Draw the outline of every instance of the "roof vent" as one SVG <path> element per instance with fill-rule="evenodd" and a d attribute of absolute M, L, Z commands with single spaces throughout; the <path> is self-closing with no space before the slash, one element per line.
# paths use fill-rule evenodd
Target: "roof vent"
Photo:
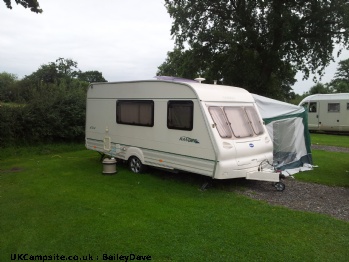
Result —
<path fill-rule="evenodd" d="M 201 77 L 193 79 L 197 81 L 200 83 L 203 81 L 205 81 L 205 78 L 199 78 Z"/>
<path fill-rule="evenodd" d="M 153 78 L 156 78 L 158 80 L 168 81 L 179 82 L 197 82 L 197 81 L 190 79 L 181 78 L 177 77 L 167 76 L 156 76 Z"/>

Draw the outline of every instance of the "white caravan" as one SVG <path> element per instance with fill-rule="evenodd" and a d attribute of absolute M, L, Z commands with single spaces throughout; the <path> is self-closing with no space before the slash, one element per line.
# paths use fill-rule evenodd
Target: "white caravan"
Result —
<path fill-rule="evenodd" d="M 319 94 L 311 95 L 305 98 L 298 104 L 308 109 L 308 126 L 309 130 L 317 131 L 336 132 L 349 132 L 349 93 L 337 93 L 333 94 Z"/>
<path fill-rule="evenodd" d="M 141 81 L 106 83 L 94 83 L 89 86 L 87 94 L 86 127 L 86 147 L 115 158 L 128 161 L 132 171 L 137 173 L 141 171 L 144 166 L 151 166 L 173 170 L 182 170 L 207 176 L 217 179 L 244 178 L 258 180 L 279 182 L 279 176 L 268 163 L 273 163 L 273 144 L 263 123 L 252 95 L 244 89 L 229 86 L 202 84 L 195 81 L 178 82 L 172 81 L 149 80 Z M 281 182 L 276 184 L 284 186 Z"/>

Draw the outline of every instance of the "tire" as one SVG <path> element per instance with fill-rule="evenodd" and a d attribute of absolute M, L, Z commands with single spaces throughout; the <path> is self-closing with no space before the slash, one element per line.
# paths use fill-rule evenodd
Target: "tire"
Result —
<path fill-rule="evenodd" d="M 284 191 L 285 189 L 285 184 L 281 182 L 276 182 L 278 183 L 275 183 L 274 187 L 275 187 L 277 191 Z"/>
<path fill-rule="evenodd" d="M 129 166 L 130 170 L 134 173 L 142 173 L 144 170 L 144 166 L 141 161 L 138 157 L 132 156 L 131 158 L 130 156 L 129 162 Z"/>

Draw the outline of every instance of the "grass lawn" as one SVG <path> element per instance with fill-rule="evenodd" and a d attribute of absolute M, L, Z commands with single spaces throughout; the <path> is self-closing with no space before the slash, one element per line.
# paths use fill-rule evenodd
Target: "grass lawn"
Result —
<path fill-rule="evenodd" d="M 312 144 L 319 145 L 326 145 L 331 146 L 344 147 L 349 148 L 349 135 L 341 135 L 325 134 L 315 133 L 311 133 L 311 140 Z"/>
<path fill-rule="evenodd" d="M 317 166 L 313 170 L 305 172 L 297 173 L 295 176 L 296 179 L 304 181 L 318 183 L 333 186 L 338 186 L 349 187 L 349 153 L 331 152 L 319 150 L 313 150 L 312 153 L 314 165 Z"/>
<path fill-rule="evenodd" d="M 296 174 L 295 178 L 303 181 L 319 183 L 332 186 L 340 186 L 349 187 L 349 154 L 340 152 L 332 152 L 320 150 L 312 150 L 312 153 L 314 165 L 318 167 L 311 171 L 304 172 Z M 334 135 L 311 133 L 311 140 L 312 144 L 326 145 L 331 146 L 345 147 L 349 148 L 349 136 L 339 135 Z"/>
<path fill-rule="evenodd" d="M 0 261 L 10 261 L 11 254 L 78 256 L 83 259 L 91 256 L 94 260 L 106 258 L 116 261 L 116 256 L 133 254 L 140 255 L 150 255 L 153 261 L 346 261 L 349 256 L 349 223 L 323 215 L 289 210 L 285 208 L 272 206 L 234 193 L 214 188 L 206 191 L 199 190 L 201 185 L 197 176 L 185 174 L 171 175 L 160 171 L 148 173 L 142 175 L 129 172 L 124 165 L 118 165 L 118 173 L 114 175 L 101 175 L 102 168 L 98 154 L 79 147 L 74 151 L 72 146 L 65 148 L 51 148 L 47 146 L 32 151 L 16 149 L 0 152 Z M 180 179 L 184 176 L 191 176 L 193 179 Z M 275 197 L 281 192 L 275 191 Z"/>

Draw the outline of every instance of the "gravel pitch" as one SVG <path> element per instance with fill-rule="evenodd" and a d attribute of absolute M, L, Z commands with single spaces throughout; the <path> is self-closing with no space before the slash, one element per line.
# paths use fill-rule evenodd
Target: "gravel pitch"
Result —
<path fill-rule="evenodd" d="M 281 192 L 276 190 L 271 184 L 272 183 L 257 181 L 246 181 L 243 189 L 239 188 L 234 190 L 240 194 L 245 195 L 251 198 L 268 202 L 269 204 L 283 206 L 291 209 L 326 214 L 341 220 L 349 221 L 349 188 L 341 187 L 334 187 L 313 183 L 298 181 L 292 178 L 287 178 L 282 181 L 286 186 L 285 190 Z M 318 150 L 324 150 L 334 152 L 342 152 L 349 153 L 349 148 L 345 148 L 329 146 L 312 145 L 312 148 Z"/>
<path fill-rule="evenodd" d="M 303 182 L 291 178 L 287 178 L 282 181 L 286 186 L 285 191 L 278 191 L 273 187 L 271 183 L 258 181 L 246 181 L 246 187 L 235 190 L 240 194 L 245 195 L 251 198 L 268 202 L 269 204 L 283 206 L 291 209 L 326 214 L 342 220 L 349 221 L 349 188 L 339 187 L 332 187 L 313 183 Z"/>

